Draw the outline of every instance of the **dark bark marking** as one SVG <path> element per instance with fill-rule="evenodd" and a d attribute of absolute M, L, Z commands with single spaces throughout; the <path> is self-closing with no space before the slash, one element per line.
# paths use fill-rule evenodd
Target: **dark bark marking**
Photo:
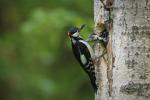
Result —
<path fill-rule="evenodd" d="M 130 82 L 127 84 L 120 87 L 120 92 L 121 92 L 128 95 L 133 95 L 140 96 L 148 98 L 150 97 L 150 83 L 143 83 L 145 84 L 139 83 L 135 83 L 131 81 L 132 82 Z"/>
<path fill-rule="evenodd" d="M 132 67 L 132 69 L 139 63 L 137 62 L 133 59 L 131 60 L 126 60 L 125 63 L 128 67 L 128 69 L 131 69 Z"/>
<path fill-rule="evenodd" d="M 150 58 L 150 54 L 145 55 L 148 57 L 146 58 Z"/>
<path fill-rule="evenodd" d="M 144 75 L 140 75 L 139 79 L 147 80 L 146 79 L 148 78 L 146 74 L 142 74 Z"/>
<path fill-rule="evenodd" d="M 140 55 L 137 51 L 135 54 L 136 58 L 137 57 Z"/>

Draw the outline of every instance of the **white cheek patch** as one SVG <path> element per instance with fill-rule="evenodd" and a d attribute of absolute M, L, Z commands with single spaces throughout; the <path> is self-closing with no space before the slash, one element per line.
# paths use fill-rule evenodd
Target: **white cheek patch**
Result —
<path fill-rule="evenodd" d="M 75 37 L 78 37 L 79 36 L 79 32 L 78 31 L 71 36 Z"/>

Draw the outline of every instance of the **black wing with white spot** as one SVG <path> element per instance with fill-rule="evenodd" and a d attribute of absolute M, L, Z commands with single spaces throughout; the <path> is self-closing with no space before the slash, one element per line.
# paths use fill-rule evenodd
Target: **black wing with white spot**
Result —
<path fill-rule="evenodd" d="M 94 54 L 92 50 L 92 49 L 88 43 L 82 40 L 78 40 L 80 41 L 76 41 L 76 43 L 72 45 L 73 47 L 73 51 L 75 56 L 82 67 L 89 76 L 93 87 L 96 92 L 97 90 L 97 86 L 95 82 L 96 81 L 95 72 L 93 58 L 94 58 Z"/>

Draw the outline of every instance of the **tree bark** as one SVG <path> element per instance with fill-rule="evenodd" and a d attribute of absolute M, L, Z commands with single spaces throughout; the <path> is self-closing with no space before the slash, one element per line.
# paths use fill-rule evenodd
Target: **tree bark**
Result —
<path fill-rule="evenodd" d="M 96 95 L 95 96 L 95 100 L 108 100 L 112 97 L 110 97 L 112 94 L 112 63 L 111 65 L 112 61 L 111 52 L 113 50 L 109 50 L 111 49 L 111 35 L 110 36 L 109 42 L 110 41 L 108 44 L 108 47 L 109 53 L 108 53 L 103 56 L 102 56 L 106 50 L 107 49 L 102 46 L 104 45 L 100 43 L 99 40 L 95 42 L 94 47 L 94 49 L 96 57 L 96 62 L 95 66 L 96 70 L 95 69 L 96 73 L 96 77 L 97 83 L 99 87 Z M 109 19 L 109 12 L 104 9 L 104 7 L 103 3 L 99 0 L 94 0 L 94 14 L 95 30 L 94 28 L 95 33 L 99 34 L 100 33 L 102 28 L 101 29 L 102 24 L 105 24 Z"/>
<path fill-rule="evenodd" d="M 104 56 L 107 56 L 107 65 L 106 63 L 102 57 L 100 57 L 104 48 L 101 47 L 101 43 L 97 41 L 95 44 L 95 48 L 94 46 L 96 57 L 96 65 L 95 63 L 96 71 L 96 77 L 99 88 L 97 93 L 95 96 L 95 100 L 150 100 L 150 43 L 150 0 L 114 0 L 113 5 L 113 17 L 111 16 L 113 20 L 113 26 L 112 30 L 109 30 L 110 37 L 106 55 Z M 95 28 L 95 32 L 99 31 L 97 27 L 98 23 L 105 23 L 108 18 L 108 12 L 106 12 L 100 0 L 94 0 L 94 16 Z M 104 0 L 104 4 L 106 1 L 108 0 Z M 112 51 L 111 49 L 112 46 Z"/>

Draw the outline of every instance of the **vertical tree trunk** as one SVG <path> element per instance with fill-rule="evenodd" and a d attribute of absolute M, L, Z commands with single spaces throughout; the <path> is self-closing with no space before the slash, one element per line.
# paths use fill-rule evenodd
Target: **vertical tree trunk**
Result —
<path fill-rule="evenodd" d="M 110 84 L 111 81 L 108 81 L 111 79 L 108 74 L 108 69 L 109 65 L 112 65 L 112 64 L 106 65 L 103 61 L 99 56 L 101 52 L 98 51 L 103 50 L 98 42 L 95 45 L 95 52 L 97 56 L 96 70 L 97 76 L 97 81 L 99 85 L 99 89 L 97 94 L 95 100 L 150 100 L 150 0 L 114 0 L 113 5 L 113 18 L 112 40 L 112 51 L 108 51 L 108 53 L 113 52 L 113 57 L 115 59 L 113 65 L 113 73 L 112 74 L 113 84 Z M 95 28 L 96 26 L 97 28 L 97 23 L 101 22 L 105 22 L 105 19 L 107 19 L 107 16 L 105 16 L 105 11 L 100 0 L 94 0 L 94 14 Z M 99 31 L 96 27 L 94 31 Z M 112 58 L 108 57 L 108 61 L 112 59 Z M 112 91 L 110 86 L 110 85 L 112 86 Z"/>
<path fill-rule="evenodd" d="M 110 51 L 110 52 L 106 54 L 103 56 L 102 56 L 104 53 L 106 49 L 102 46 L 104 45 L 98 42 L 100 41 L 96 41 L 94 47 L 96 58 L 96 62 L 95 66 L 96 70 L 96 75 L 97 83 L 99 86 L 97 94 L 95 96 L 95 100 L 107 100 L 111 99 L 112 91 L 112 65 L 111 58 L 112 60 L 111 53 L 112 55 L 111 50 L 108 51 Z M 99 0 L 94 0 L 94 14 L 95 30 L 94 28 L 95 33 L 99 34 L 100 33 L 102 28 L 101 29 L 102 24 L 105 24 L 109 19 L 109 12 L 107 11 L 105 11 L 103 3 Z M 111 47 L 111 34 L 110 36 L 110 40 L 109 38 L 110 42 L 109 41 L 108 45 L 109 50 Z M 109 64 L 106 63 L 110 62 L 109 63 Z"/>

